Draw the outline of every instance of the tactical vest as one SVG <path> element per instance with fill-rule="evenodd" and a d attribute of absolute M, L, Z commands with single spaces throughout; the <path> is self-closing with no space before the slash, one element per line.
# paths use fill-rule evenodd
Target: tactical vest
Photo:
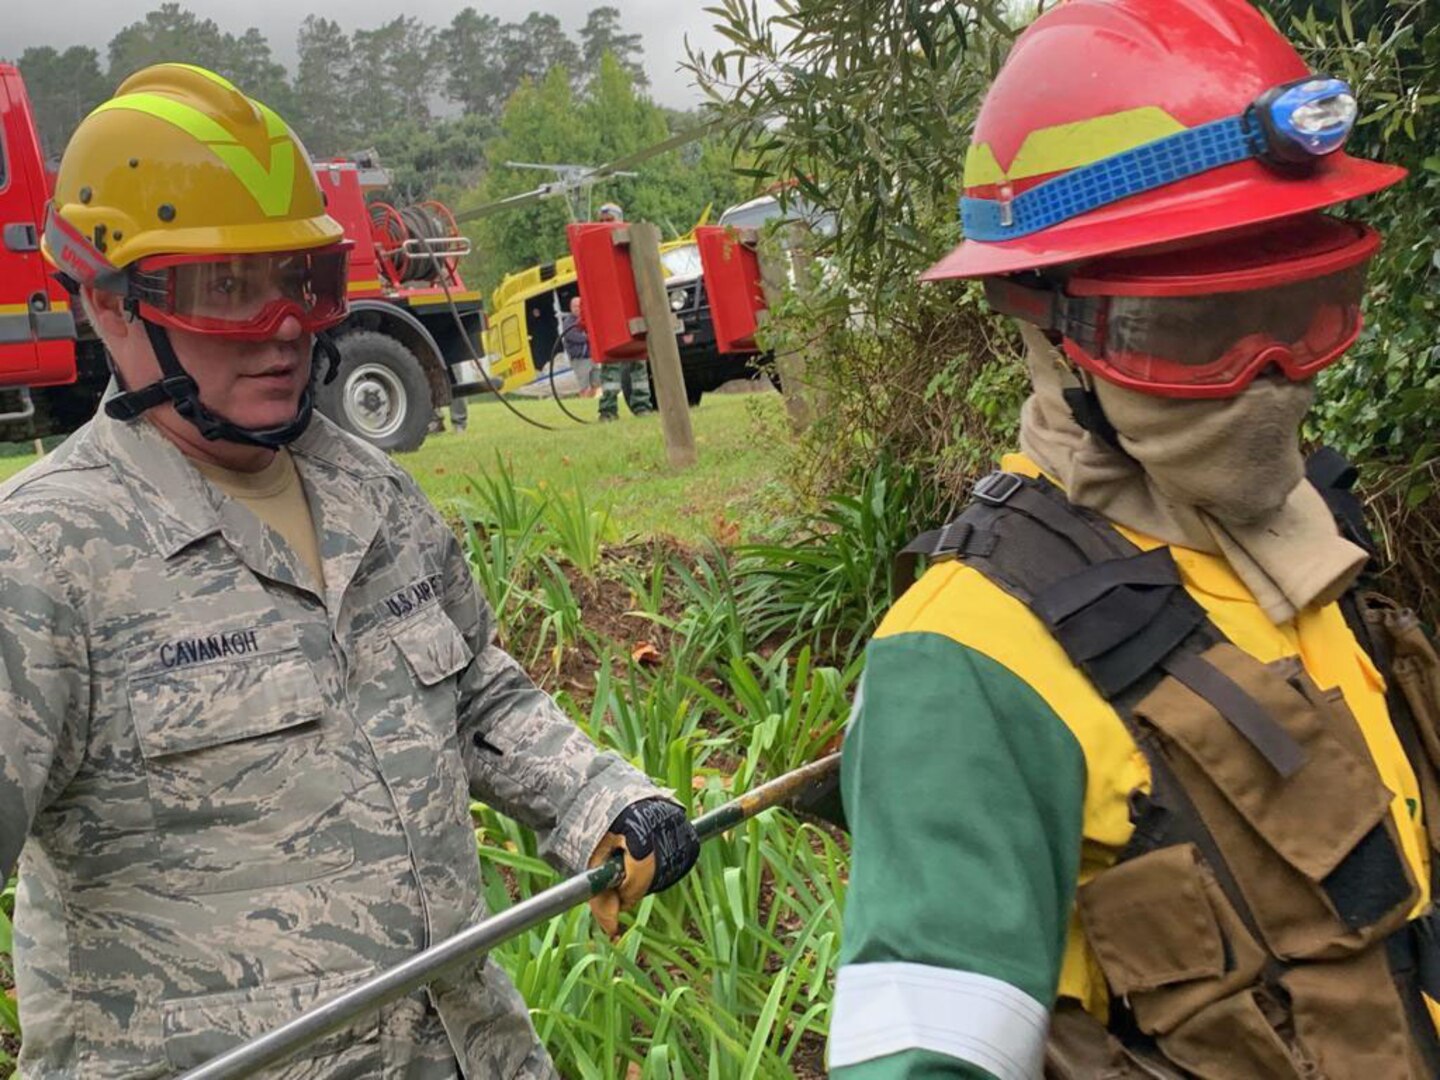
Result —
<path fill-rule="evenodd" d="M 1150 765 L 1152 790 L 1131 795 L 1132 838 L 1113 866 L 1079 889 L 1076 902 L 1085 937 L 1111 988 L 1109 1028 L 1065 1002 L 1052 1022 L 1045 1074 L 1055 1080 L 1143 1077 L 1411 1080 L 1440 1076 L 1440 1045 L 1421 990 L 1440 1002 L 1440 918 L 1407 919 L 1421 893 L 1400 848 L 1386 790 L 1340 690 L 1321 690 L 1294 657 L 1265 665 L 1229 642 L 1185 589 L 1169 548 L 1141 552 L 1100 515 L 1073 505 L 1048 481 L 1000 471 L 976 484 L 972 502 L 956 519 L 906 546 L 899 569 L 911 573 L 917 556 L 960 559 L 1028 607 L 1121 718 Z M 1387 678 L 1389 712 L 1420 785 L 1433 867 L 1440 863 L 1440 662 L 1412 614 L 1373 594 L 1351 594 L 1343 604 L 1352 629 Z M 1342 487 L 1319 484 L 1349 534 L 1359 519 L 1358 503 Z"/>

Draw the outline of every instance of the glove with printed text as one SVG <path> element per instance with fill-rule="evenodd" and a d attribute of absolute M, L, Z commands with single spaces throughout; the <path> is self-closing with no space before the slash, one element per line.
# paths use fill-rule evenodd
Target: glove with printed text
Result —
<path fill-rule="evenodd" d="M 593 868 L 603 862 L 617 850 L 625 852 L 625 878 L 618 888 L 607 890 L 591 898 L 590 905 L 595 919 L 610 937 L 618 937 L 618 912 L 633 909 L 646 894 L 662 891 L 679 881 L 695 863 L 699 850 L 699 839 L 681 807 L 667 799 L 656 797 L 630 804 L 616 817 L 590 859 L 589 866 Z"/>

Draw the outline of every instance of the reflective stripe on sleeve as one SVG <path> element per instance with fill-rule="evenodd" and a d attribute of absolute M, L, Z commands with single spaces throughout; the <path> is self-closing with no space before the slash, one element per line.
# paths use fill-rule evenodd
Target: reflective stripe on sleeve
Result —
<path fill-rule="evenodd" d="M 829 1044 L 829 1066 L 833 1069 L 909 1050 L 930 1050 L 982 1068 L 1001 1080 L 1034 1080 L 1041 1075 L 1049 1020 L 1046 1008 L 1029 995 L 999 979 L 975 973 L 907 962 L 847 964 L 838 973 Z"/>

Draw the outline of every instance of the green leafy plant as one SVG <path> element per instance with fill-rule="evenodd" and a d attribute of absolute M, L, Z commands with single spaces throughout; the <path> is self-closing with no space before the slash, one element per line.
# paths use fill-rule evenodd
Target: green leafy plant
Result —
<path fill-rule="evenodd" d="M 0 891 L 0 1075 L 8 1075 L 15 1062 L 6 1050 L 3 1040 L 8 1037 L 18 1043 L 21 1033 L 18 1005 L 13 989 L 14 970 L 12 957 L 13 949 L 13 932 L 11 920 L 14 912 L 16 882 L 12 877 Z"/>
<path fill-rule="evenodd" d="M 896 466 L 888 457 L 882 457 L 856 478 L 858 494 L 830 494 L 818 511 L 788 525 L 792 537 L 783 543 L 741 545 L 737 550 L 737 571 L 752 612 L 753 632 L 761 641 L 784 634 L 784 649 L 805 642 L 843 665 L 852 660 L 894 598 L 893 565 L 903 546 L 942 512 L 933 489 L 928 489 L 917 469 Z"/>
<path fill-rule="evenodd" d="M 581 607 L 564 571 L 550 555 L 541 555 L 537 574 L 537 586 L 529 596 L 529 603 L 538 614 L 527 660 L 532 667 L 543 659 L 553 671 L 560 671 L 564 652 L 579 641 L 583 630 Z"/>
<path fill-rule="evenodd" d="M 588 579 L 595 576 L 604 544 L 616 539 L 609 508 L 592 508 L 582 488 L 577 486 L 560 496 L 551 497 L 546 504 L 545 522 L 553 542 L 569 563 Z"/>

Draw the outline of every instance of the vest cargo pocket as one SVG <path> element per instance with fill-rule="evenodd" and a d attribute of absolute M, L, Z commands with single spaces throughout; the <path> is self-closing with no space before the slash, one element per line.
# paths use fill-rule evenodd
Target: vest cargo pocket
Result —
<path fill-rule="evenodd" d="M 1323 1076 L 1369 1080 L 1421 1080 L 1425 1071 L 1412 1068 L 1411 1043 L 1403 1006 L 1382 947 L 1338 961 L 1298 965 L 1281 977 L 1281 983 L 1289 993 L 1296 1040 Z"/>
<path fill-rule="evenodd" d="M 1185 1080 L 1182 1074 L 1162 1061 L 1148 1056 L 1141 1058 L 1106 1029 L 1104 1025 L 1074 1002 L 1061 1000 L 1053 1013 L 1045 1053 L 1043 1080 Z"/>
<path fill-rule="evenodd" d="M 1336 957 L 1360 949 L 1402 924 L 1419 891 L 1402 857 L 1389 810 L 1392 797 L 1363 748 L 1362 735 L 1343 700 L 1321 694 L 1292 658 L 1265 665 L 1230 644 L 1217 644 L 1203 653 L 1203 660 L 1264 714 L 1259 717 L 1299 747 L 1300 759 L 1282 772 L 1249 732 L 1199 692 L 1170 675 L 1134 707 L 1135 717 L 1161 733 L 1163 753 L 1213 837 L 1271 949 L 1285 959 Z"/>
<path fill-rule="evenodd" d="M 1319 1077 L 1313 1067 L 1296 1059 L 1272 1027 L 1252 991 L 1243 991 L 1212 1003 L 1172 1032 L 1159 1038 L 1158 1042 L 1166 1057 L 1200 1080 L 1286 1080 Z"/>
<path fill-rule="evenodd" d="M 1191 844 L 1181 844 L 1154 851 L 1117 865 L 1080 889 L 1077 904 L 1086 938 L 1114 995 L 1125 998 L 1141 1030 L 1151 1034 L 1167 1033 L 1215 1001 L 1253 984 L 1263 968 L 1264 956 Z"/>

